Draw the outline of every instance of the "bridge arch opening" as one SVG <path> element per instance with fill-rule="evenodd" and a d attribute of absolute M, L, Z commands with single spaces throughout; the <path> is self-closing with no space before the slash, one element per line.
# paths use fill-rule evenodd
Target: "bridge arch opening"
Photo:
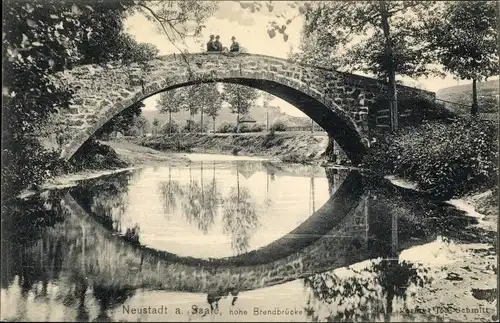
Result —
<path fill-rule="evenodd" d="M 178 83 L 174 85 L 148 93 L 143 90 L 143 95 L 137 95 L 138 99 L 134 101 L 129 101 L 128 104 L 121 104 L 117 106 L 122 108 L 112 108 L 113 113 L 106 114 L 106 118 L 99 120 L 94 124 L 92 128 L 85 132 L 83 138 L 76 138 L 64 155 L 68 159 L 75 155 L 84 144 L 88 140 L 101 128 L 119 114 L 135 105 L 135 104 L 160 93 L 173 90 L 184 87 L 204 83 L 229 83 L 247 86 L 253 88 L 266 92 L 285 101 L 300 110 L 309 117 L 327 132 L 329 137 L 336 141 L 340 147 L 354 164 L 359 164 L 366 151 L 366 146 L 363 141 L 359 130 L 348 114 L 333 102 L 329 102 L 329 106 L 301 90 L 288 85 L 271 80 L 237 77 L 227 77 L 223 78 L 212 78 L 192 80 L 187 82 Z"/>

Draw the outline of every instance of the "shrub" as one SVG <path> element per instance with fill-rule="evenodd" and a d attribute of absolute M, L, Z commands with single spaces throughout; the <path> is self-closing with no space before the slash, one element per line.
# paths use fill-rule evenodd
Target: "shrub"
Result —
<path fill-rule="evenodd" d="M 289 163 L 298 163 L 305 164 L 311 161 L 310 160 L 307 156 L 306 156 L 295 152 L 283 156 L 281 157 L 281 161 Z"/>
<path fill-rule="evenodd" d="M 178 124 L 173 121 L 171 123 L 167 123 L 161 128 L 160 133 L 165 134 L 177 133 L 179 132 L 179 128 Z"/>
<path fill-rule="evenodd" d="M 287 128 L 286 124 L 282 121 L 279 120 L 274 123 L 273 124 L 270 128 L 271 131 L 286 131 L 287 129 Z"/>
<path fill-rule="evenodd" d="M 187 119 L 186 124 L 183 129 L 183 132 L 202 132 L 202 128 L 200 123 L 199 122 L 195 122 L 192 120 L 188 120 Z M 203 127 L 203 131 L 206 132 L 207 130 L 207 125 L 204 125 Z"/>
<path fill-rule="evenodd" d="M 265 129 L 264 128 L 262 125 L 258 124 L 253 124 L 251 128 L 251 132 L 261 132 Z"/>
<path fill-rule="evenodd" d="M 246 133 L 251 132 L 251 127 L 247 124 L 243 124 L 245 123 L 241 124 L 240 124 L 239 128 L 239 132 L 242 133 Z M 235 131 L 236 133 L 236 130 Z"/>
<path fill-rule="evenodd" d="M 231 150 L 232 155 L 236 155 L 234 156 L 238 155 L 238 154 L 241 150 L 241 148 L 239 147 L 233 147 Z"/>
<path fill-rule="evenodd" d="M 262 142 L 262 146 L 266 148 L 270 148 L 276 146 L 282 145 L 284 143 L 284 139 L 282 136 L 276 135 L 274 131 L 271 131 L 265 135 L 263 140 Z"/>
<path fill-rule="evenodd" d="M 419 188 L 437 196 L 448 198 L 474 190 L 492 186 L 496 184 L 498 151 L 497 146 L 497 133 L 494 125 L 483 121 L 460 118 L 449 124 L 437 122 L 424 123 L 420 126 L 403 129 L 396 134 L 387 136 L 384 140 L 373 144 L 369 153 L 365 158 L 365 166 L 380 173 L 402 176 L 417 183 Z"/>
<path fill-rule="evenodd" d="M 108 146 L 100 143 L 91 138 L 77 151 L 70 161 L 70 164 L 73 170 L 94 169 L 107 169 L 127 167 L 129 165 L 122 160 L 115 150 Z"/>
<path fill-rule="evenodd" d="M 222 123 L 217 129 L 217 132 L 220 133 L 229 133 L 234 131 L 234 126 L 230 124 L 225 122 L 226 123 Z"/>

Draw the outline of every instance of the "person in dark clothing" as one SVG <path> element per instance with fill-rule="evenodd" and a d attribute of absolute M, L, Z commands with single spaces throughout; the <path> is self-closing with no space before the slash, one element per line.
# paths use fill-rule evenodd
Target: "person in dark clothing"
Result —
<path fill-rule="evenodd" d="M 220 51 L 218 52 L 222 51 L 222 43 L 220 41 L 220 37 L 218 34 L 215 38 L 214 47 L 215 47 L 215 51 Z"/>
<path fill-rule="evenodd" d="M 210 35 L 210 38 L 208 42 L 207 43 L 207 52 L 211 52 L 215 51 L 214 40 L 214 35 Z"/>
<path fill-rule="evenodd" d="M 240 50 L 240 46 L 238 42 L 236 42 L 236 38 L 234 36 L 231 38 L 232 42 L 232 43 L 230 47 L 230 52 L 239 52 Z"/>

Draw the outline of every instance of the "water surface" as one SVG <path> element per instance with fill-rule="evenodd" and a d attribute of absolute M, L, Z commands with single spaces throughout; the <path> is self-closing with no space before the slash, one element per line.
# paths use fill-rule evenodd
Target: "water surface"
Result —
<path fill-rule="evenodd" d="M 429 251 L 458 243 L 482 243 L 487 234 L 472 226 L 477 221 L 445 203 L 425 199 L 415 194 L 363 176 L 359 173 L 318 167 L 278 164 L 265 161 L 211 161 L 205 158 L 182 165 L 168 165 L 141 169 L 84 181 L 74 188 L 44 193 L 13 205 L 4 220 L 2 282 L 2 318 L 10 320 L 47 321 L 177 321 L 181 320 L 252 321 L 287 320 L 291 321 L 344 320 L 414 320 L 419 317 L 416 292 L 436 279 L 429 272 L 430 263 L 447 263 L 443 255 L 431 260 L 419 248 Z M 426 313 L 425 320 L 433 319 L 435 313 Z"/>

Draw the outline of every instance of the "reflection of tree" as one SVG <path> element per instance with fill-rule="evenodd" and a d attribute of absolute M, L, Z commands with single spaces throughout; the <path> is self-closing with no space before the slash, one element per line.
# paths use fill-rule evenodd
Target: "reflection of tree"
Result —
<path fill-rule="evenodd" d="M 248 250 L 250 237 L 252 233 L 258 226 L 258 216 L 256 212 L 256 206 L 252 198 L 250 191 L 245 187 L 240 187 L 239 178 L 239 173 L 237 168 L 237 186 L 232 188 L 228 196 L 224 201 L 223 222 L 224 230 L 224 234 L 231 234 L 231 246 L 236 255 L 244 253 Z"/>
<path fill-rule="evenodd" d="M 95 285 L 93 288 L 93 293 L 99 304 L 99 313 L 95 321 L 111 321 L 111 318 L 109 317 L 108 310 L 112 309 L 123 304 L 127 299 L 134 295 L 135 291 L 131 289 L 127 288 L 120 287 L 114 286 L 105 286 Z"/>
<path fill-rule="evenodd" d="M 431 279 L 426 275 L 427 269 L 415 264 L 384 259 L 371 262 L 370 266 L 360 270 L 349 268 L 349 276 L 341 278 L 332 271 L 314 275 L 304 280 L 305 286 L 312 292 L 306 311 L 313 321 L 317 322 L 320 304 L 327 305 L 329 310 L 328 321 L 368 321 L 381 318 L 377 316 L 381 314 L 387 319 L 389 315 L 393 313 L 393 302 L 395 298 L 403 300 L 403 307 L 407 309 L 406 297 L 410 286 L 421 287 Z"/>
<path fill-rule="evenodd" d="M 316 211 L 315 202 L 315 192 L 314 177 L 314 173 L 310 178 L 310 186 L 309 201 L 310 205 L 309 206 L 309 210 L 311 214 L 315 212 Z"/>
<path fill-rule="evenodd" d="M 172 181 L 171 176 L 171 167 L 169 167 L 169 177 L 167 182 L 162 182 L 159 187 L 160 193 L 162 197 L 163 202 L 163 206 L 165 214 L 170 215 L 174 213 L 178 206 L 177 201 L 182 198 L 183 194 L 181 187 L 177 181 Z"/>
<path fill-rule="evenodd" d="M 193 181 L 191 173 L 191 166 L 190 169 L 190 182 L 187 188 L 184 189 L 182 204 L 183 212 L 189 222 L 191 223 L 195 222 L 199 230 L 206 234 L 213 225 L 219 204 L 220 198 L 220 194 L 217 187 L 215 177 L 215 164 L 214 167 L 213 180 L 209 183 L 205 185 L 203 178 L 203 163 L 200 164 L 201 176 L 200 185 L 197 181 Z"/>
<path fill-rule="evenodd" d="M 1 287 L 6 288 L 13 282 L 16 275 L 18 275 L 22 293 L 27 293 L 37 281 L 43 281 L 42 294 L 46 292 L 47 281 L 58 277 L 62 269 L 63 254 L 62 249 L 65 244 L 63 239 L 52 240 L 44 238 L 44 230 L 64 221 L 64 212 L 60 202 L 60 192 L 53 192 L 47 194 L 43 193 L 39 196 L 32 197 L 27 200 L 12 199 L 2 204 L 2 223 L 1 230 L 2 241 L 1 246 L 3 259 L 8 260 L 3 262 L 1 268 Z M 27 256 L 26 251 L 36 247 L 40 250 L 34 255 Z M 44 264 L 44 271 L 38 270 L 39 264 Z"/>
<path fill-rule="evenodd" d="M 131 173 L 121 173 L 112 176 L 108 176 L 101 180 L 92 181 L 88 181 L 72 190 L 71 194 L 74 198 L 85 210 L 91 214 L 102 224 L 107 228 L 111 230 L 122 231 L 121 227 L 122 217 L 128 206 L 128 192 Z"/>

